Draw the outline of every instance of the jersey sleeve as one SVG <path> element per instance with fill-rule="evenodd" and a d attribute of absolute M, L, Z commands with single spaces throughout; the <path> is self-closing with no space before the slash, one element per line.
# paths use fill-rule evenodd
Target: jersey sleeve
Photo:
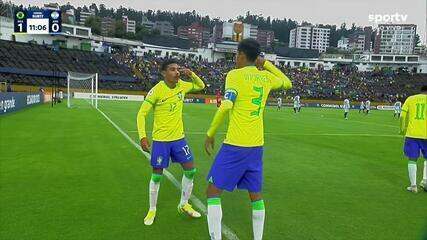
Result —
<path fill-rule="evenodd" d="M 404 103 L 402 107 L 402 111 L 404 112 L 408 112 L 409 111 L 409 107 L 411 100 L 411 98 L 407 98 L 407 99 Z"/>
<path fill-rule="evenodd" d="M 207 132 L 207 136 L 212 137 L 216 134 L 217 130 L 224 120 L 224 119 L 227 114 L 233 107 L 238 95 L 238 80 L 236 72 L 232 71 L 231 71 L 227 74 L 225 86 L 224 100 L 221 104 L 216 113 Z"/>
<path fill-rule="evenodd" d="M 180 80 L 183 85 L 184 85 L 184 89 L 185 93 L 192 92 L 197 92 L 203 90 L 205 87 L 205 85 L 201 78 L 193 72 L 192 72 L 190 77 L 192 81 L 193 82 L 188 82 Z"/>
<path fill-rule="evenodd" d="M 280 70 L 270 62 L 269 61 L 265 61 L 263 68 L 268 71 L 267 76 L 270 81 L 271 87 L 273 89 L 279 89 L 283 88 L 286 90 L 292 88 L 292 84 L 289 78 Z"/>
<path fill-rule="evenodd" d="M 408 98 L 407 98 L 403 105 L 402 109 L 402 113 L 400 116 L 400 130 L 402 134 L 406 134 L 407 126 L 408 128 L 409 112 L 409 107 L 411 104 L 411 102 L 412 98 L 410 97 Z"/>
<path fill-rule="evenodd" d="M 234 103 L 236 99 L 237 99 L 239 86 L 238 81 L 237 73 L 235 71 L 231 71 L 227 74 L 226 79 L 225 86 L 224 99 L 224 100 L 228 100 Z"/>
<path fill-rule="evenodd" d="M 148 93 L 144 101 L 141 106 L 139 111 L 137 115 L 137 127 L 140 140 L 141 139 L 146 137 L 145 120 L 146 117 L 149 112 L 155 104 L 157 100 L 157 94 L 156 87 L 153 87 Z"/>
<path fill-rule="evenodd" d="M 137 126 L 139 137 L 139 139 L 146 138 L 145 119 L 150 110 L 152 109 L 153 105 L 147 101 L 144 101 L 141 106 L 139 111 L 137 115 Z"/>
<path fill-rule="evenodd" d="M 184 92 L 185 93 L 191 92 L 193 88 L 193 83 L 185 81 L 184 81 L 180 79 L 180 81 L 179 79 L 181 85 Z"/>
<path fill-rule="evenodd" d="M 158 97 L 157 98 L 158 94 L 158 90 L 155 85 L 155 87 L 152 88 L 147 94 L 144 101 L 145 103 L 145 101 L 151 104 L 151 105 L 155 105 Z"/>

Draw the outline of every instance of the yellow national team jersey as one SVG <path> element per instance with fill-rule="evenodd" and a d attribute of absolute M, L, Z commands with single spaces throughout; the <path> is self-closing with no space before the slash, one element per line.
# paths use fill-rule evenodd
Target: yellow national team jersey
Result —
<path fill-rule="evenodd" d="M 229 122 L 228 129 L 224 143 L 233 145 L 246 147 L 261 146 L 264 144 L 264 137 L 263 116 L 265 106 L 270 90 L 281 88 L 289 89 L 292 85 L 289 79 L 278 69 L 271 63 L 267 61 L 263 67 L 267 70 L 260 71 L 254 66 L 249 66 L 242 68 L 233 70 L 229 72 L 226 78 L 225 90 L 225 99 L 231 99 L 227 95 L 235 96 L 233 107 L 229 113 Z"/>
<path fill-rule="evenodd" d="M 402 108 L 402 112 L 403 112 L 401 116 L 402 126 L 401 125 L 402 130 L 406 132 L 405 136 L 408 137 L 422 139 L 427 139 L 427 94 L 419 94 L 408 97 L 404 104 Z"/>
<path fill-rule="evenodd" d="M 204 83 L 198 76 L 192 73 L 191 79 L 192 77 L 193 82 L 187 82 L 179 80 L 175 88 L 172 89 L 168 87 L 164 81 L 162 81 L 157 84 L 150 90 L 145 99 L 138 114 L 137 120 L 138 130 L 140 138 L 146 137 L 145 126 L 145 117 L 152 107 L 154 108 L 154 120 L 152 138 L 156 141 L 172 141 L 180 139 L 184 137 L 184 132 L 182 116 L 183 104 L 185 94 L 192 91 L 198 91 L 204 88 Z"/>

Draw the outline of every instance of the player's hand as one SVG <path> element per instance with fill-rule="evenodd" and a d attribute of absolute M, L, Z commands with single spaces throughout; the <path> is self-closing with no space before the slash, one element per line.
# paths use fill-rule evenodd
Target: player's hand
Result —
<path fill-rule="evenodd" d="M 205 142 L 205 148 L 206 152 L 210 157 L 214 149 L 214 145 L 215 139 L 212 137 L 207 136 Z"/>
<path fill-rule="evenodd" d="M 190 69 L 186 68 L 181 68 L 180 71 L 181 74 L 189 78 L 191 77 L 192 71 Z"/>
<path fill-rule="evenodd" d="M 258 57 L 255 62 L 256 66 L 258 69 L 262 69 L 265 63 L 265 61 L 266 61 L 264 57 L 258 56 Z"/>
<path fill-rule="evenodd" d="M 140 145 L 143 150 L 144 151 L 150 153 L 150 144 L 147 138 L 145 137 L 140 140 Z"/>

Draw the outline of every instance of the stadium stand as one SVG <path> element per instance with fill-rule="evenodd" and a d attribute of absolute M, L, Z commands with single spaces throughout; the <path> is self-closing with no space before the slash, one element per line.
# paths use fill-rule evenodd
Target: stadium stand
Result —
<path fill-rule="evenodd" d="M 52 47 L 40 45 L 0 41 L 0 81 L 22 85 L 41 86 L 50 86 L 55 79 L 60 79 L 59 83 L 60 87 L 65 87 L 66 83 L 65 79 L 67 71 L 72 71 L 88 73 L 98 72 L 100 76 L 100 89 L 121 90 L 130 90 L 147 91 L 158 82 L 160 78 L 159 66 L 164 59 L 153 54 L 145 53 L 143 57 L 138 57 L 125 50 L 119 50 L 112 54 L 98 53 L 76 50 L 62 49 L 57 52 L 53 51 Z M 306 99 L 318 99 L 339 100 L 345 98 L 349 98 L 353 101 L 369 100 L 383 102 L 391 102 L 397 99 L 404 99 L 411 94 L 416 93 L 421 85 L 427 81 L 427 75 L 388 71 L 359 72 L 353 68 L 346 66 L 339 67 L 332 70 L 297 68 L 289 68 L 281 65 L 281 69 L 293 80 L 294 88 L 287 93 L 288 98 L 297 94 Z M 234 67 L 233 61 L 223 60 L 213 63 L 184 58 L 180 58 L 180 64 L 190 68 L 203 78 L 207 86 L 203 93 L 213 95 L 218 88 L 223 90 L 226 73 Z M 283 92 L 275 92 L 272 97 L 282 96 Z M 289 50 L 280 49 L 285 52 Z M 295 51 L 296 55 L 301 54 Z"/>
<path fill-rule="evenodd" d="M 61 49 L 56 51 L 51 46 L 5 41 L 0 41 L 0 79 L 15 84 L 21 84 L 47 86 L 51 85 L 56 78 L 59 78 L 61 87 L 65 85 L 66 72 L 70 71 L 86 73 L 100 73 L 101 87 L 127 86 L 138 83 L 133 76 L 132 70 L 129 65 L 118 63 L 113 55 L 103 53 L 99 54 L 94 52 L 66 49 Z M 126 84 L 121 82 L 127 82 Z"/>

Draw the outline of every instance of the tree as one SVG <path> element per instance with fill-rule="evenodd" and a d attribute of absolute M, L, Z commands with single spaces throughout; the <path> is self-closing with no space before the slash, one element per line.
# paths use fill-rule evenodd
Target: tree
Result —
<path fill-rule="evenodd" d="M 420 35 L 419 37 L 418 33 L 416 33 L 415 38 L 415 46 L 420 46 L 421 44 Z"/>
<path fill-rule="evenodd" d="M 150 34 L 150 31 L 145 27 L 141 25 L 137 25 L 136 30 L 135 39 L 140 40 L 142 40 L 144 36 L 146 36 Z"/>
<path fill-rule="evenodd" d="M 101 18 L 96 16 L 91 16 L 87 18 L 84 25 L 87 27 L 90 27 L 92 29 L 92 33 L 95 34 L 100 35 L 101 33 Z"/>
<path fill-rule="evenodd" d="M 136 39 L 136 34 L 131 32 L 127 32 L 124 37 L 124 38 L 134 40 Z"/>
<path fill-rule="evenodd" d="M 153 34 L 151 35 L 160 35 L 160 30 L 158 29 L 153 29 L 151 33 Z"/>
<path fill-rule="evenodd" d="M 123 38 L 126 34 L 126 28 L 124 22 L 121 20 L 116 20 L 115 22 L 115 26 L 114 37 L 121 38 Z"/>

